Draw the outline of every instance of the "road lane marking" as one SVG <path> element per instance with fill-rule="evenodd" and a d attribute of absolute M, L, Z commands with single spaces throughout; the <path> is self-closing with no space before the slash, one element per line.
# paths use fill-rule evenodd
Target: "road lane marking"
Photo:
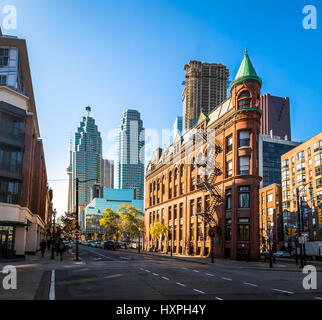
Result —
<path fill-rule="evenodd" d="M 162 279 L 166 280 L 170 280 L 170 279 L 166 277 L 162 277 Z"/>
<path fill-rule="evenodd" d="M 199 271 L 197 270 L 193 270 L 193 272 L 195 272 L 199 273 Z"/>
<path fill-rule="evenodd" d="M 109 275 L 104 277 L 104 279 L 109 279 L 123 276 L 123 274 L 115 274 L 113 275 Z"/>
<path fill-rule="evenodd" d="M 202 291 L 197 289 L 192 289 L 195 291 L 202 294 L 204 294 L 206 293 Z"/>
<path fill-rule="evenodd" d="M 217 300 L 224 300 L 222 298 L 216 297 L 214 298 Z"/>
<path fill-rule="evenodd" d="M 160 275 L 156 273 L 152 273 L 153 275 L 158 276 Z"/>
<path fill-rule="evenodd" d="M 149 273 L 152 271 L 147 270 L 143 270 Z"/>
<path fill-rule="evenodd" d="M 51 277 L 50 287 L 49 300 L 55 300 L 55 271 L 53 268 L 52 272 Z"/>
<path fill-rule="evenodd" d="M 224 277 L 221 277 L 221 279 L 229 281 L 232 281 L 232 279 Z"/>
<path fill-rule="evenodd" d="M 258 285 L 246 282 L 243 283 L 243 284 L 251 286 L 258 287 Z"/>
<path fill-rule="evenodd" d="M 176 282 L 176 284 L 183 287 L 188 287 L 186 285 L 178 282 Z"/>
<path fill-rule="evenodd" d="M 314 297 L 315 299 L 322 300 L 322 297 Z"/>
<path fill-rule="evenodd" d="M 215 276 L 213 274 L 207 273 L 205 274 L 209 276 Z"/>
<path fill-rule="evenodd" d="M 182 269 L 187 270 L 189 270 L 185 267 L 182 267 Z"/>
<path fill-rule="evenodd" d="M 294 294 L 294 292 L 287 291 L 283 290 L 277 289 L 272 288 L 273 292 L 274 291 L 290 294 Z"/>
<path fill-rule="evenodd" d="M 119 257 L 122 259 L 129 260 L 129 258 L 125 257 Z"/>
<path fill-rule="evenodd" d="M 90 250 L 84 249 L 85 251 L 99 255 L 105 258 L 110 259 L 115 261 L 113 258 L 106 256 L 102 254 L 98 253 L 93 250 Z"/>

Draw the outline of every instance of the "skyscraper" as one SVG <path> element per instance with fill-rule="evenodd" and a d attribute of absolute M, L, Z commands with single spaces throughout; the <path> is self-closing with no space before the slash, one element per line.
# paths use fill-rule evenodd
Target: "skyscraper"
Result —
<path fill-rule="evenodd" d="M 90 116 L 91 108 L 86 106 L 87 116 L 82 118 L 82 120 L 75 134 L 74 143 L 72 162 L 72 189 L 73 193 L 72 198 L 73 211 L 76 209 L 76 186 L 75 182 L 77 177 L 81 182 L 79 185 L 79 207 L 84 208 L 91 200 L 92 185 L 97 184 L 102 185 L 102 143 L 101 136 L 94 119 Z M 83 183 L 81 183 L 86 180 L 92 180 Z"/>
<path fill-rule="evenodd" d="M 185 131 L 193 126 L 199 117 L 201 111 L 207 115 L 227 97 L 227 82 L 229 75 L 229 71 L 225 65 L 214 63 L 206 63 L 198 61 L 191 61 L 183 67 L 186 72 L 185 88 L 183 92 L 183 131 Z"/>
<path fill-rule="evenodd" d="M 112 160 L 105 160 L 104 158 L 103 163 L 103 187 L 106 188 L 114 188 L 114 161 Z"/>
<path fill-rule="evenodd" d="M 140 113 L 135 110 L 126 110 L 119 126 L 118 143 L 117 176 L 117 188 L 122 189 L 132 189 L 136 190 L 135 194 L 135 198 L 139 200 L 143 200 L 144 194 L 144 132 L 143 123 L 140 117 Z"/>
<path fill-rule="evenodd" d="M 68 213 L 72 213 L 73 211 L 72 192 L 72 161 L 73 155 L 72 146 L 72 142 L 71 140 L 70 151 L 70 155 L 69 160 L 70 158 L 69 165 L 66 170 L 68 177 L 68 200 L 67 211 Z"/>
<path fill-rule="evenodd" d="M 287 140 L 291 140 L 290 110 L 290 105 L 289 98 L 285 97 L 281 97 L 273 96 L 269 94 L 265 94 L 260 97 L 260 109 L 262 112 L 261 125 L 261 129 L 260 133 L 268 135 L 280 136 L 283 140 L 287 136 Z"/>

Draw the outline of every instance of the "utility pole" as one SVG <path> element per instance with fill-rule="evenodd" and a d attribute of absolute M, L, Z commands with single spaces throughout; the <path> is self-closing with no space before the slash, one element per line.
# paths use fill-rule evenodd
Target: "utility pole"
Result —
<path fill-rule="evenodd" d="M 76 178 L 76 230 L 80 231 L 79 230 L 79 180 L 80 179 Z M 76 237 L 76 261 L 79 261 L 79 237 Z"/>
<path fill-rule="evenodd" d="M 299 239 L 300 232 L 302 237 L 302 231 L 301 220 L 302 222 L 301 215 L 301 210 L 299 198 L 299 190 L 297 186 L 296 191 L 297 202 L 298 220 L 298 241 Z M 301 243 L 299 243 L 300 247 L 301 266 L 301 268 L 304 268 L 303 253 L 303 248 Z M 298 242 L 300 242 L 299 240 Z"/>

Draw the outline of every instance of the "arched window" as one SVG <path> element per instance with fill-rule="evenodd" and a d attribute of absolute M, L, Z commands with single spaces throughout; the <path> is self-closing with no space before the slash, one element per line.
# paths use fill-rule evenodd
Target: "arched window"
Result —
<path fill-rule="evenodd" d="M 169 177 L 169 181 L 171 184 L 172 180 L 172 172 L 170 170 Z"/>
<path fill-rule="evenodd" d="M 243 91 L 238 98 L 238 109 L 249 108 L 250 106 L 250 100 L 251 102 L 250 93 L 247 91 Z"/>
<path fill-rule="evenodd" d="M 184 165 L 182 164 L 180 168 L 180 173 L 181 179 L 183 177 L 184 173 Z"/>
<path fill-rule="evenodd" d="M 178 169 L 176 168 L 174 172 L 174 179 L 176 182 L 178 174 Z"/>

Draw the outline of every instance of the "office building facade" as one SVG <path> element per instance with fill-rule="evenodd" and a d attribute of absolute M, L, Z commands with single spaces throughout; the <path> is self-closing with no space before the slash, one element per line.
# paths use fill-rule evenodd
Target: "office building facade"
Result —
<path fill-rule="evenodd" d="M 116 189 L 104 188 L 102 197 L 98 197 L 93 199 L 86 207 L 84 211 L 81 216 L 81 225 L 82 231 L 86 234 L 105 233 L 104 228 L 100 227 L 99 221 L 103 216 L 103 214 L 108 207 L 115 212 L 117 212 L 119 207 L 123 204 L 133 205 L 134 207 L 143 211 L 143 200 L 139 200 L 135 199 L 135 193 L 133 189 Z"/>
<path fill-rule="evenodd" d="M 136 199 L 143 200 L 144 194 L 144 140 L 145 140 L 144 133 L 143 123 L 140 117 L 140 113 L 135 110 L 126 110 L 121 120 L 118 136 L 118 154 L 116 174 L 117 174 L 117 189 L 131 189 L 135 190 L 135 195 Z"/>
<path fill-rule="evenodd" d="M 300 144 L 300 143 L 287 140 L 281 138 L 277 136 L 259 134 L 259 174 L 262 178 L 260 185 L 261 188 L 265 187 L 272 184 L 281 184 L 281 158 L 282 154 L 286 153 Z"/>
<path fill-rule="evenodd" d="M 281 97 L 273 96 L 269 94 L 265 94 L 260 97 L 260 110 L 262 111 L 261 126 L 261 134 L 278 136 L 285 140 L 291 140 L 291 135 L 290 112 L 290 102 L 288 97 Z"/>
<path fill-rule="evenodd" d="M 87 206 L 87 204 L 91 201 L 92 187 L 95 183 L 101 186 L 103 182 L 102 175 L 102 142 L 101 135 L 95 122 L 94 118 L 90 116 L 91 108 L 86 106 L 87 116 L 83 117 L 75 134 L 72 161 L 72 205 L 74 213 L 76 209 L 76 178 L 80 180 L 79 187 L 79 207 L 80 211 Z"/>
<path fill-rule="evenodd" d="M 34 254 L 38 248 L 41 238 L 45 236 L 48 219 L 48 213 L 51 209 L 51 200 L 47 183 L 46 165 L 44 155 L 43 142 L 40 136 L 28 57 L 26 41 L 15 37 L 3 35 L 0 28 L 0 154 L 0 258 L 23 257 L 29 253 Z"/>
<path fill-rule="evenodd" d="M 114 188 L 114 161 L 112 160 L 105 160 L 104 158 L 103 163 L 103 187 L 106 188 Z"/>
<path fill-rule="evenodd" d="M 292 237 L 286 234 L 286 228 L 296 228 L 299 234 L 301 230 L 297 229 L 299 224 L 298 217 L 298 210 L 301 200 L 302 206 L 302 212 L 304 219 L 304 233 L 307 234 L 309 240 L 313 241 L 322 240 L 322 223 L 319 223 L 317 205 L 318 198 L 322 200 L 322 131 L 316 135 L 285 154 L 281 156 L 282 180 L 282 196 L 284 235 L 285 241 L 293 241 Z M 300 197 L 297 200 L 297 189 Z"/>
<path fill-rule="evenodd" d="M 185 86 L 182 97 L 183 105 L 183 132 L 193 127 L 198 119 L 201 112 L 207 115 L 219 105 L 223 101 L 227 98 L 227 83 L 229 76 L 229 71 L 225 65 L 214 63 L 207 63 L 193 60 L 184 66 L 185 73 Z"/>

